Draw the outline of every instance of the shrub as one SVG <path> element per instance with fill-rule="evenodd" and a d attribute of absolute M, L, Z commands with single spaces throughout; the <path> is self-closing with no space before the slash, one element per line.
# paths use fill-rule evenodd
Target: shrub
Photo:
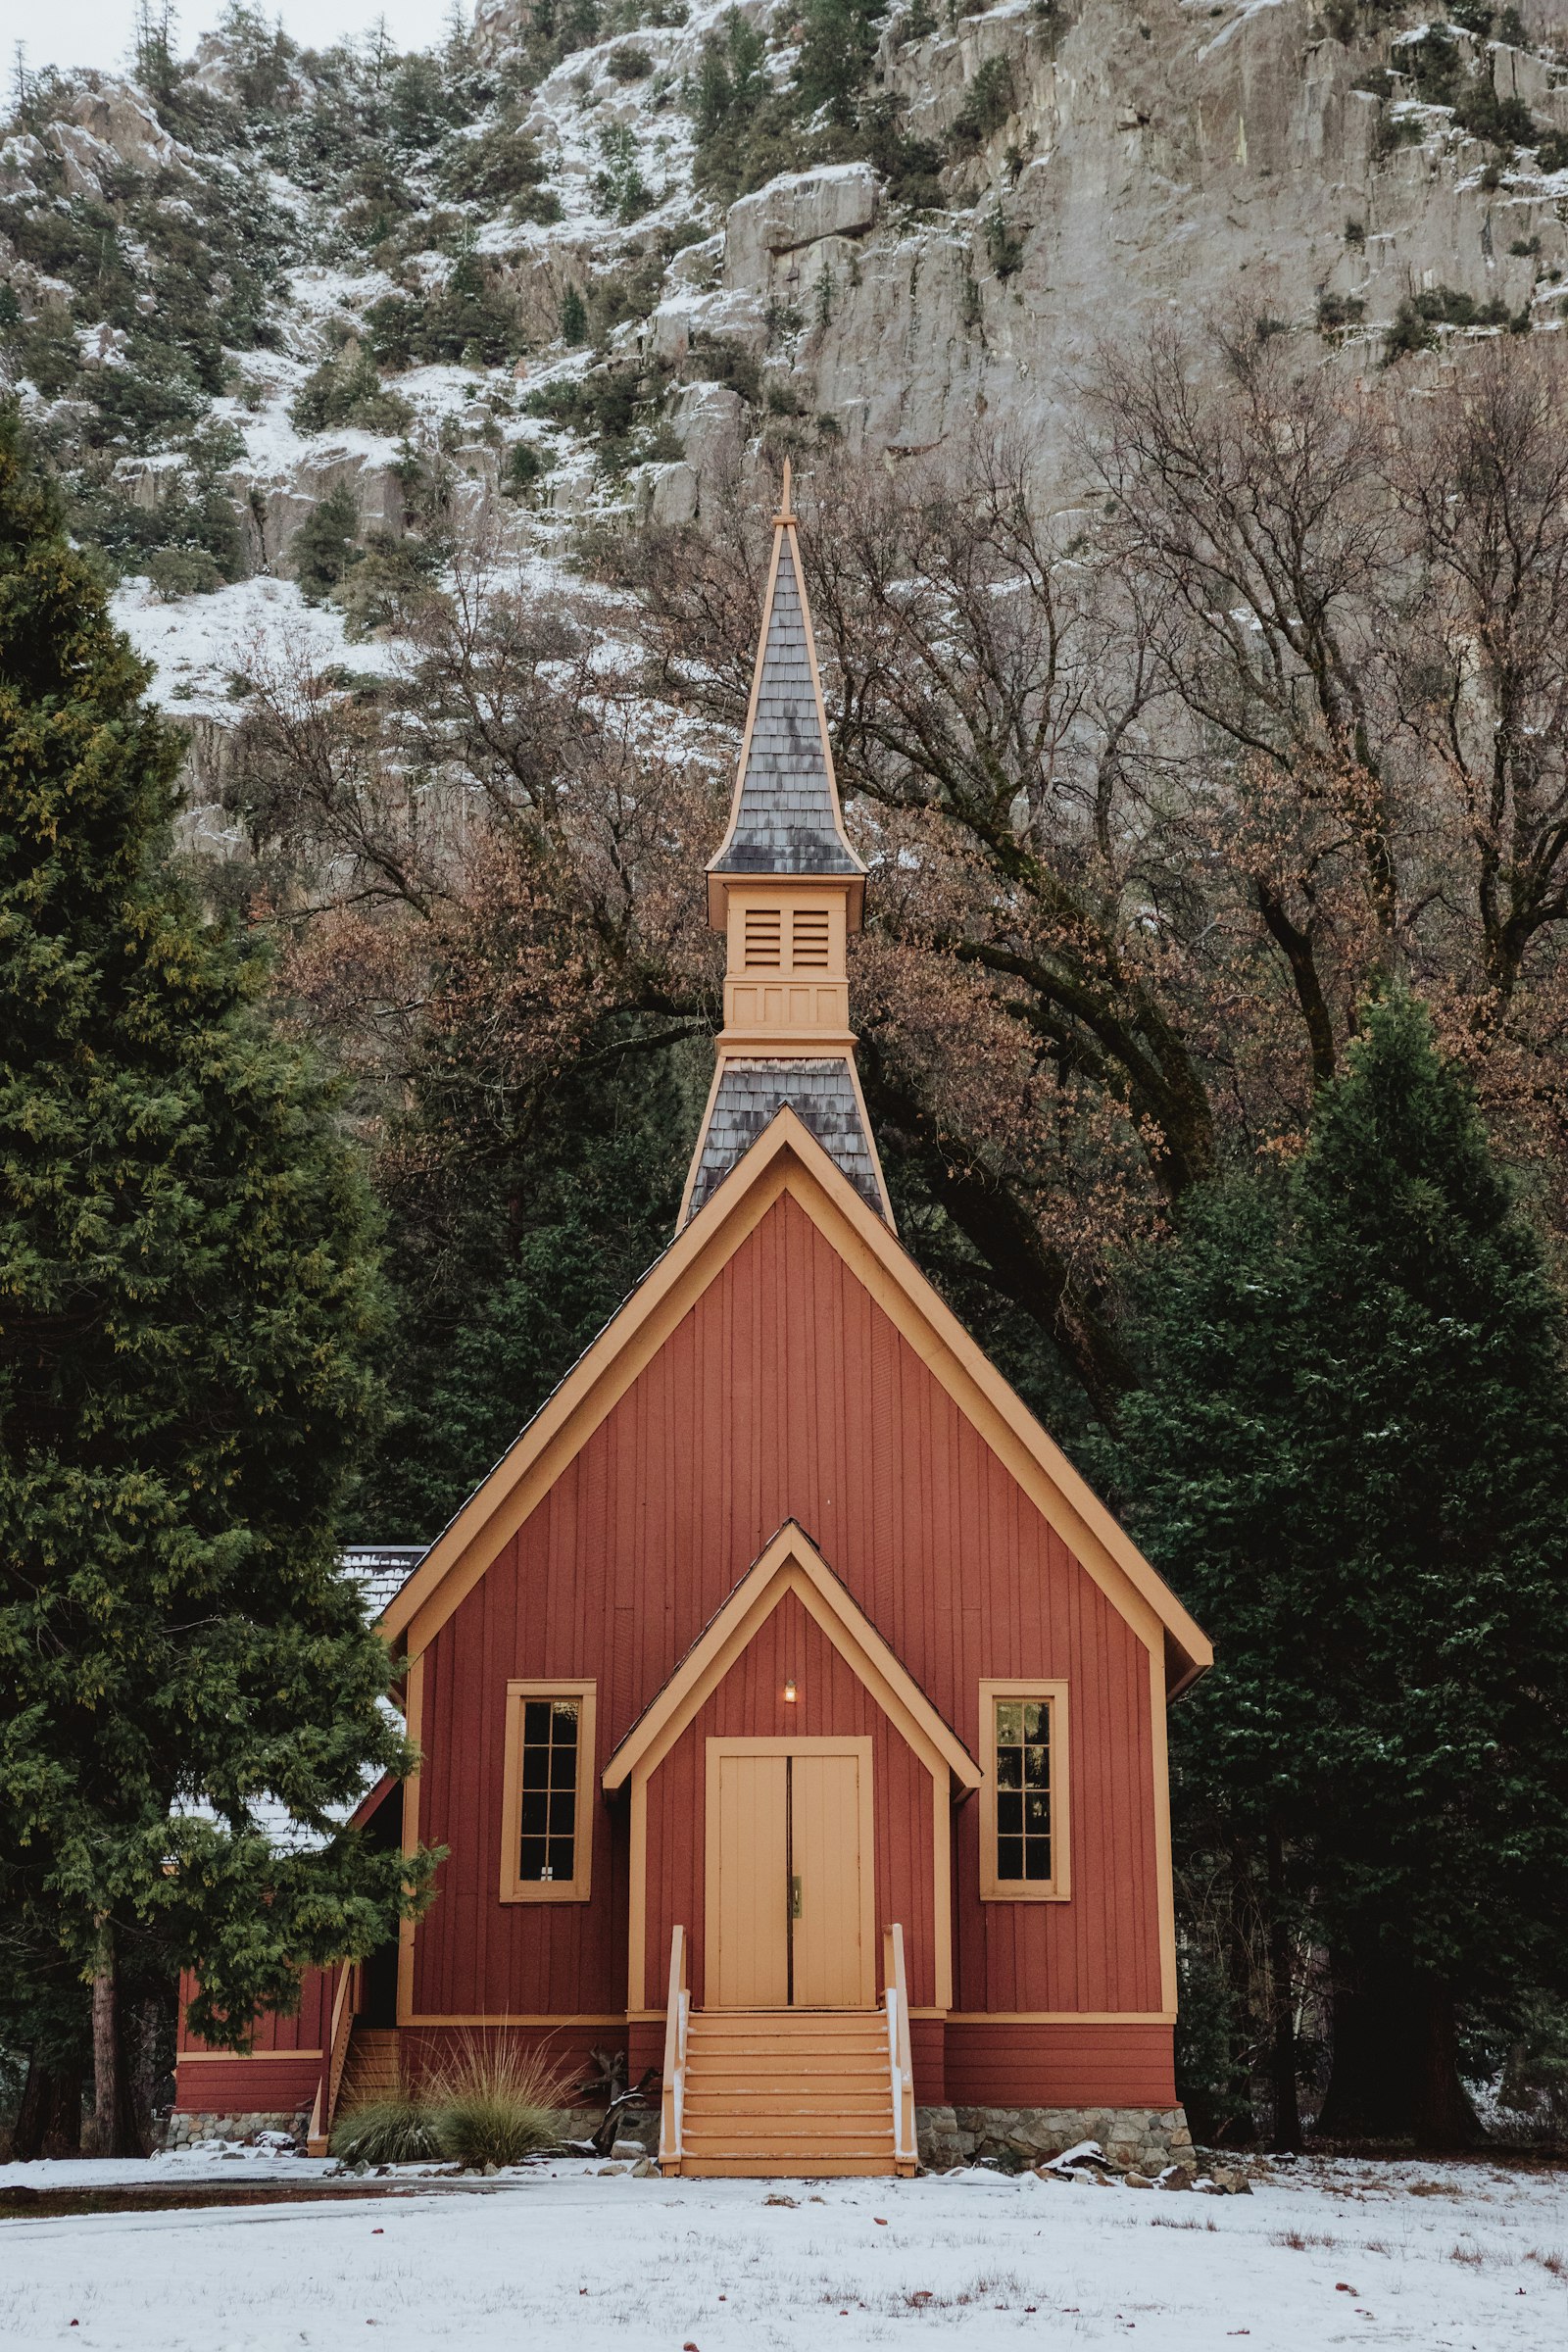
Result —
<path fill-rule="evenodd" d="M 1385 363 L 1392 364 L 1403 355 L 1433 347 L 1438 341 L 1437 326 L 1500 326 L 1510 324 L 1507 307 L 1498 300 L 1481 304 L 1457 289 L 1442 286 L 1405 298 L 1398 307 L 1385 345 Z"/>
<path fill-rule="evenodd" d="M 1023 242 L 1008 230 L 999 203 L 994 208 L 985 224 L 985 240 L 987 253 L 997 277 L 1004 280 L 1016 273 L 1023 262 Z"/>
<path fill-rule="evenodd" d="M 147 572 L 159 600 L 168 603 L 187 595 L 212 593 L 223 584 L 223 576 L 212 555 L 202 548 L 165 547 L 152 552 L 147 561 Z"/>
<path fill-rule="evenodd" d="M 519 440 L 512 446 L 504 470 L 502 486 L 505 493 L 518 496 L 527 494 L 550 468 L 552 462 L 548 454 L 531 441 Z"/>
<path fill-rule="evenodd" d="M 344 2163 L 392 2164 L 434 2160 L 442 2153 L 436 2131 L 436 2111 L 424 2096 L 411 2091 L 370 2101 L 337 2118 L 328 2141 L 330 2153 Z"/>
<path fill-rule="evenodd" d="M 647 51 L 634 45 L 626 45 L 613 51 L 609 60 L 609 70 L 615 79 L 622 82 L 631 82 L 645 78 L 653 72 L 654 60 Z"/>
<path fill-rule="evenodd" d="M 1362 298 L 1320 288 L 1317 301 L 1317 328 L 1324 334 L 1341 331 L 1358 322 L 1364 315 L 1366 306 Z"/>
<path fill-rule="evenodd" d="M 491 2042 L 468 2040 L 435 2077 L 430 2087 L 436 2136 L 443 2156 L 468 2166 L 510 2166 L 558 2143 L 561 2132 L 561 2112 L 569 2102 L 568 2079 L 560 2062 L 541 2049 L 525 2049 L 510 2039 Z"/>
<path fill-rule="evenodd" d="M 341 424 L 385 434 L 401 433 L 413 419 L 413 409 L 397 394 L 384 389 L 374 360 L 357 342 L 349 342 L 336 359 L 324 360 L 308 377 L 291 404 L 289 415 L 299 432 L 310 434 Z"/>
<path fill-rule="evenodd" d="M 594 175 L 592 184 L 596 202 L 622 225 L 628 225 L 652 208 L 655 198 L 640 170 L 634 133 L 627 124 L 608 124 L 599 133 L 602 167 Z"/>
<path fill-rule="evenodd" d="M 949 144 L 955 154 L 964 155 L 976 153 L 1012 113 L 1016 100 L 1010 61 L 1003 55 L 986 60 L 967 88 L 949 133 Z"/>
<path fill-rule="evenodd" d="M 362 554 L 355 542 L 358 530 L 358 511 L 353 494 L 341 483 L 307 517 L 289 546 L 290 564 L 307 602 L 320 603 Z"/>

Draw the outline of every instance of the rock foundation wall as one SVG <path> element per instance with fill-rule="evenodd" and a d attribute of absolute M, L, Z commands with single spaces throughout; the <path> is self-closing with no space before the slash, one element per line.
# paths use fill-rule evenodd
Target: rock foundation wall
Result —
<path fill-rule="evenodd" d="M 309 2110 L 228 2114 L 176 2112 L 169 2119 L 164 2141 L 165 2150 L 175 2150 L 208 2138 L 243 2142 L 252 2141 L 262 2132 L 284 2132 L 304 2143 L 309 2124 Z"/>
<path fill-rule="evenodd" d="M 1184 2110 L 995 2108 L 935 2106 L 916 2109 L 917 2141 L 921 2161 L 935 2171 L 993 2157 L 1032 2164 L 1047 2160 L 1084 2141 L 1097 2140 L 1112 2165 L 1152 2175 L 1170 2164 L 1191 2161 L 1194 2148 Z"/>

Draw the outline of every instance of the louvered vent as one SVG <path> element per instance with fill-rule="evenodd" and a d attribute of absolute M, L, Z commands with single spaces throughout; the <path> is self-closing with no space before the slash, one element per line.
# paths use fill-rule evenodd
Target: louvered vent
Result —
<path fill-rule="evenodd" d="M 793 963 L 796 968 L 826 970 L 829 959 L 829 915 L 825 908 L 797 909 L 793 916 L 792 937 Z"/>
<path fill-rule="evenodd" d="M 748 908 L 745 913 L 744 956 L 746 969 L 779 969 L 781 964 L 781 910 L 777 908 Z"/>

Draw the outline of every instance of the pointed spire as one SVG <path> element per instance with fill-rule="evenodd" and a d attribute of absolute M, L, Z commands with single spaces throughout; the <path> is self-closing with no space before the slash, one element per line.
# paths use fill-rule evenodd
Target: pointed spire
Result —
<path fill-rule="evenodd" d="M 773 541 L 750 708 L 726 838 L 707 870 L 710 918 L 727 930 L 724 1028 L 717 1041 L 715 1076 L 691 1165 L 680 1222 L 700 1212 L 783 1106 L 793 1109 L 871 1208 L 892 1226 L 892 1214 L 857 1071 L 849 1006 L 848 939 L 860 922 L 866 869 L 845 839 L 796 537 L 790 466 L 786 463 Z"/>
<path fill-rule="evenodd" d="M 860 876 L 865 870 L 844 834 L 792 507 L 792 469 L 786 459 L 779 511 L 773 516 L 773 545 L 754 681 L 727 833 L 708 870 L 710 875 L 808 874 Z"/>

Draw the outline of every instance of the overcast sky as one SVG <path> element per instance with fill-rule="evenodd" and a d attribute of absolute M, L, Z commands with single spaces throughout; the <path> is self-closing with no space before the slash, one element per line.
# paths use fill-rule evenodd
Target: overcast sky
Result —
<path fill-rule="evenodd" d="M 45 8 L 27 4 L 7 11 L 4 67 L 9 81 L 14 40 L 23 40 L 28 68 L 88 66 L 111 69 L 124 65 L 131 46 L 135 0 L 50 0 Z M 396 47 L 405 50 L 434 45 L 441 37 L 449 12 L 449 0 L 260 0 L 259 12 L 270 20 L 280 19 L 286 30 L 303 44 L 322 48 L 342 36 L 364 32 L 381 15 Z M 217 25 L 225 0 L 184 0 L 177 10 L 174 49 L 187 55 L 203 32 Z"/>

